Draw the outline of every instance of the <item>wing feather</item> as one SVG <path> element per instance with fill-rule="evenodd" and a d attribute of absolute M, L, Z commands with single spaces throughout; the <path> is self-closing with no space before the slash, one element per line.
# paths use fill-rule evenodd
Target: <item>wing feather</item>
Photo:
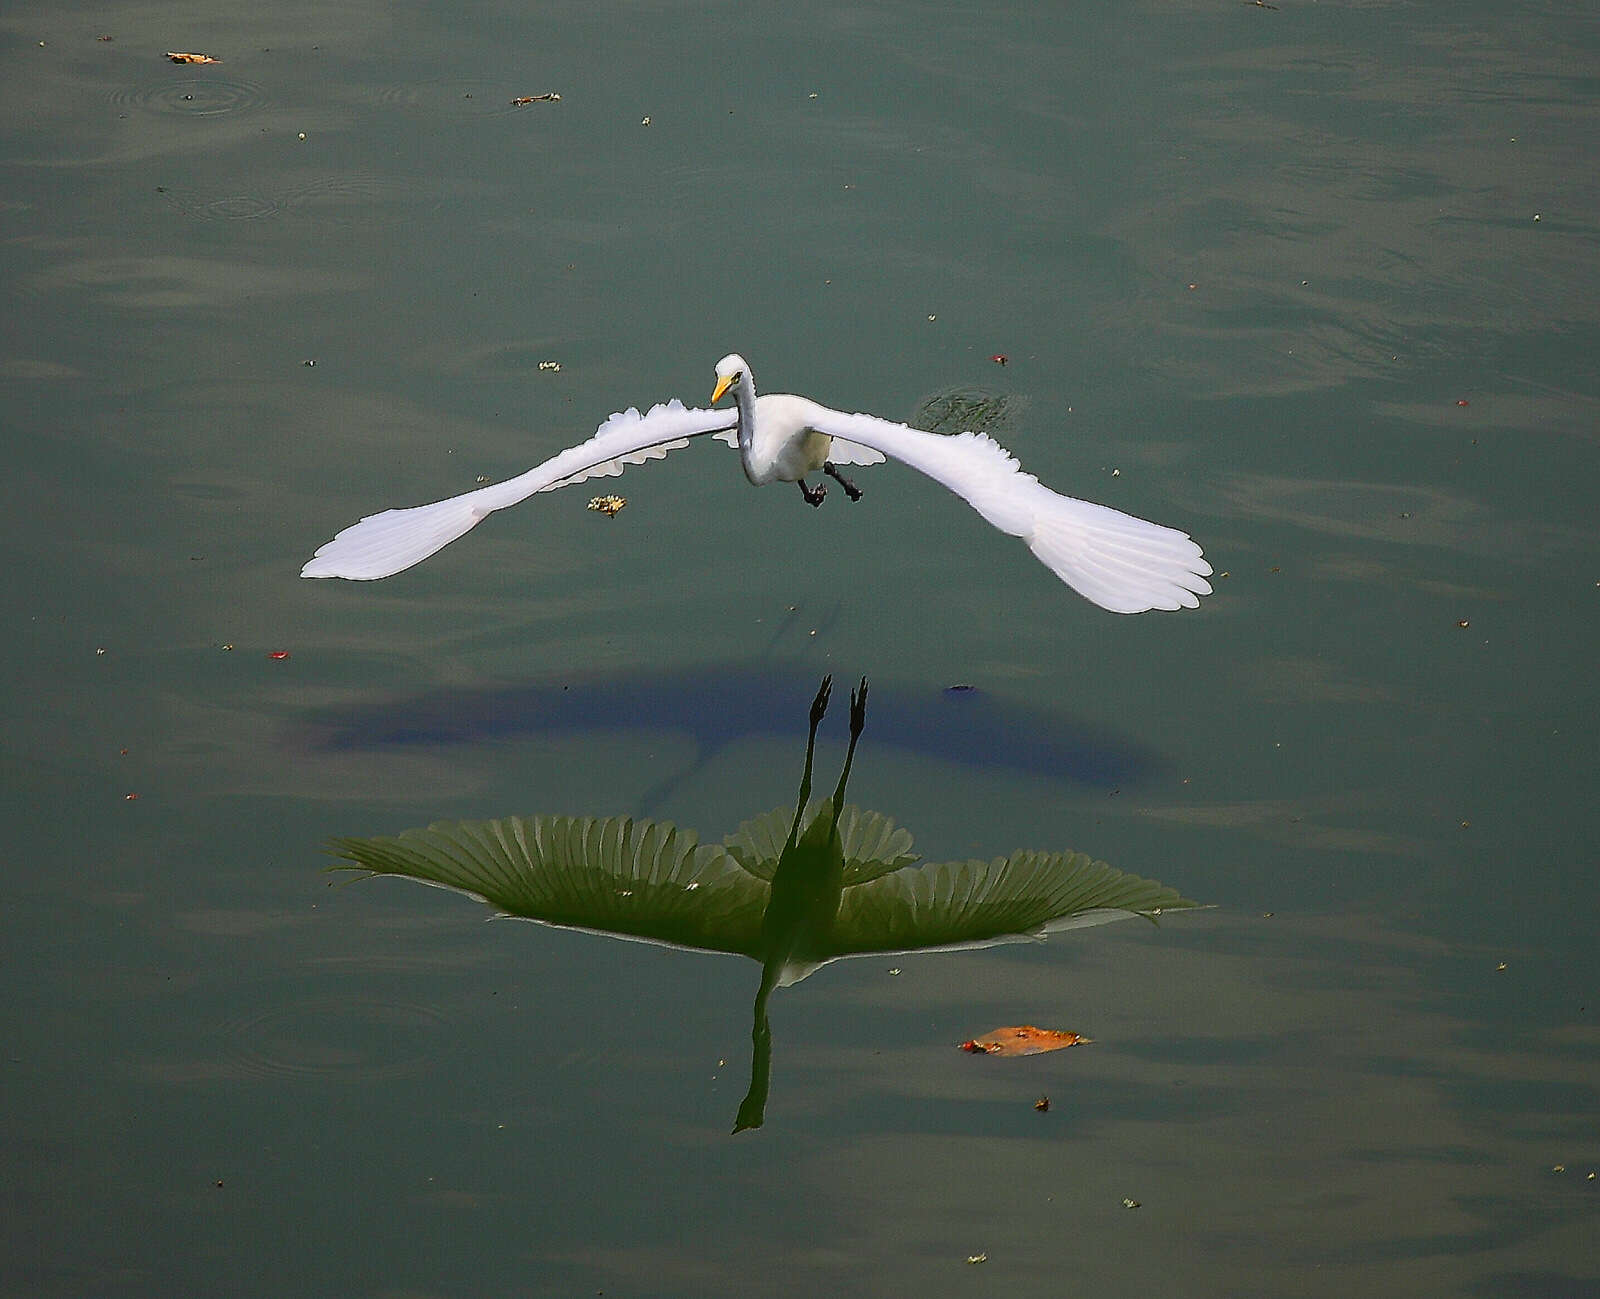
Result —
<path fill-rule="evenodd" d="M 771 886 L 743 869 L 719 846 L 700 844 L 695 833 L 668 824 L 615 817 L 606 819 L 536 816 L 472 822 L 441 822 L 394 836 L 335 839 L 330 847 L 353 868 L 456 890 L 506 915 L 560 927 L 687 948 L 760 957 L 762 920 Z"/>
<path fill-rule="evenodd" d="M 981 947 L 1042 938 L 1046 935 L 1136 915 L 1154 918 L 1162 912 L 1193 908 L 1196 904 L 1163 884 L 1126 873 L 1081 853 L 1047 853 L 1020 851 L 1003 858 L 912 865 L 845 890 L 824 960 L 861 954 Z"/>
<path fill-rule="evenodd" d="M 1006 449 L 983 433 L 965 432 L 952 436 L 929 433 L 866 414 L 850 414 L 816 406 L 810 422 L 821 433 L 861 445 L 908 464 L 959 495 L 995 528 L 1024 540 L 1032 552 L 1063 581 L 1097 605 L 1119 614 L 1196 607 L 1200 596 L 1209 594 L 1212 568 L 1199 547 L 1187 534 L 1098 504 L 1057 494 L 1026 472 Z"/>
<path fill-rule="evenodd" d="M 728 429 L 737 419 L 736 411 L 688 408 L 675 399 L 643 413 L 633 408 L 610 416 L 588 440 L 562 452 L 517 477 L 427 505 L 387 510 L 364 518 L 320 547 L 302 569 L 303 578 L 338 577 L 353 580 L 373 580 L 391 576 L 422 561 L 464 534 L 492 512 L 514 505 L 534 494 L 581 482 L 588 478 L 617 476 L 628 465 L 659 459 L 697 435 Z"/>

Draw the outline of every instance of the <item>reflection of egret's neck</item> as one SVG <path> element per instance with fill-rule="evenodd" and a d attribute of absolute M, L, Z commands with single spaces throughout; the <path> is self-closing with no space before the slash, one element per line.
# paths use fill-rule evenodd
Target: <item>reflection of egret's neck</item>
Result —
<path fill-rule="evenodd" d="M 848 778 L 865 719 L 866 680 L 852 693 L 849 745 L 832 800 L 824 802 L 802 834 L 801 829 L 812 789 L 815 736 L 828 704 L 832 679 L 824 679 L 812 704 L 806 754 L 795 813 L 784 848 L 772 876 L 770 896 L 762 920 L 762 980 L 756 996 L 753 1015 L 751 1084 L 736 1120 L 735 1132 L 761 1125 L 770 1074 L 771 1034 L 766 1005 L 774 988 L 796 981 L 832 952 L 830 939 L 843 894 L 844 860 L 839 825 Z"/>
<path fill-rule="evenodd" d="M 764 1123 L 764 1110 L 770 1084 L 772 1038 L 767 1013 L 767 1003 L 779 977 L 778 964 L 769 962 L 763 969 L 763 976 L 755 1001 L 752 1034 L 752 1059 L 750 1084 L 736 1116 L 733 1133 L 759 1127 Z"/>

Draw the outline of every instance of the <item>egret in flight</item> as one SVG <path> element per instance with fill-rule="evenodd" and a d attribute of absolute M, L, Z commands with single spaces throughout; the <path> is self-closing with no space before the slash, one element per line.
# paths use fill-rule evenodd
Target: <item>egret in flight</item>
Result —
<path fill-rule="evenodd" d="M 855 501 L 861 494 L 840 466 L 868 466 L 892 457 L 918 470 L 959 495 L 996 529 L 1025 541 L 1032 553 L 1063 581 L 1101 608 L 1120 613 L 1193 608 L 1210 590 L 1211 566 L 1188 534 L 1101 505 L 1057 494 L 1022 469 L 1008 451 L 983 433 L 933 434 L 871 415 L 834 410 L 804 397 L 784 394 L 757 395 L 749 364 L 735 353 L 718 362 L 711 408 L 687 408 L 675 399 L 641 414 L 635 408 L 611 416 L 589 440 L 562 452 L 520 476 L 431 504 L 383 511 L 346 528 L 317 550 L 300 575 L 365 580 L 385 578 L 415 565 L 465 533 L 490 514 L 534 495 L 594 478 L 616 476 L 628 465 L 660 458 L 705 433 L 738 449 L 749 483 L 794 482 L 811 505 L 821 505 L 827 487 L 807 485 L 807 475 L 833 477 Z M 735 408 L 714 407 L 731 390 Z"/>

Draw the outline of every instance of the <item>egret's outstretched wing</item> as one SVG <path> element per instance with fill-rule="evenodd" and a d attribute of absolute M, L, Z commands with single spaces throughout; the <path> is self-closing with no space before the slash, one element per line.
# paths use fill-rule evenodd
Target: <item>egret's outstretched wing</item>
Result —
<path fill-rule="evenodd" d="M 837 438 L 859 443 L 916 468 L 958 494 L 1000 531 L 1022 538 L 1034 554 L 1062 580 L 1100 607 L 1120 614 L 1195 606 L 1212 588 L 1206 578 L 1212 571 L 1199 546 L 1184 533 L 1093 503 L 1055 493 L 1023 470 L 1007 450 L 983 433 L 964 432 L 953 437 L 928 433 L 866 414 L 848 414 L 814 404 L 810 427 Z"/>
<path fill-rule="evenodd" d="M 737 411 L 687 408 L 675 399 L 641 414 L 634 408 L 612 415 L 589 440 L 566 450 L 517 477 L 427 505 L 392 509 L 363 518 L 320 547 L 302 570 L 302 577 L 339 577 L 354 580 L 373 580 L 393 575 L 421 561 L 464 534 L 489 514 L 537 494 L 593 478 L 620 474 L 625 466 L 664 457 L 669 451 L 687 445 L 688 438 L 729 428 L 737 419 Z"/>
<path fill-rule="evenodd" d="M 981 947 L 1022 940 L 1135 915 L 1152 916 L 1163 911 L 1193 908 L 1196 904 L 1167 886 L 1122 871 L 1082 854 L 1019 851 L 1006 858 L 909 866 L 844 890 L 825 960 L 860 954 Z"/>
<path fill-rule="evenodd" d="M 407 878 L 460 891 L 506 915 L 562 927 L 686 948 L 758 956 L 762 921 L 771 886 L 739 866 L 721 846 L 699 844 L 695 834 L 666 824 L 615 817 L 607 819 L 533 816 L 478 822 L 442 822 L 393 837 L 337 838 L 330 846 L 355 869 Z"/>

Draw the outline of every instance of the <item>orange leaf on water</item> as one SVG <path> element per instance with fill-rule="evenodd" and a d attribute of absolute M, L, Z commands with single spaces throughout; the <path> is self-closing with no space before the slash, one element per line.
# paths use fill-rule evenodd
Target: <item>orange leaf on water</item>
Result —
<path fill-rule="evenodd" d="M 1076 1033 L 1045 1029 L 1029 1025 L 997 1028 L 985 1036 L 960 1043 L 961 1049 L 973 1053 L 1010 1056 L 1033 1055 L 1091 1042 L 1088 1038 Z"/>
<path fill-rule="evenodd" d="M 165 56 L 172 62 L 182 64 L 210 64 L 220 62 L 221 60 L 202 53 L 184 52 L 169 52 Z"/>

